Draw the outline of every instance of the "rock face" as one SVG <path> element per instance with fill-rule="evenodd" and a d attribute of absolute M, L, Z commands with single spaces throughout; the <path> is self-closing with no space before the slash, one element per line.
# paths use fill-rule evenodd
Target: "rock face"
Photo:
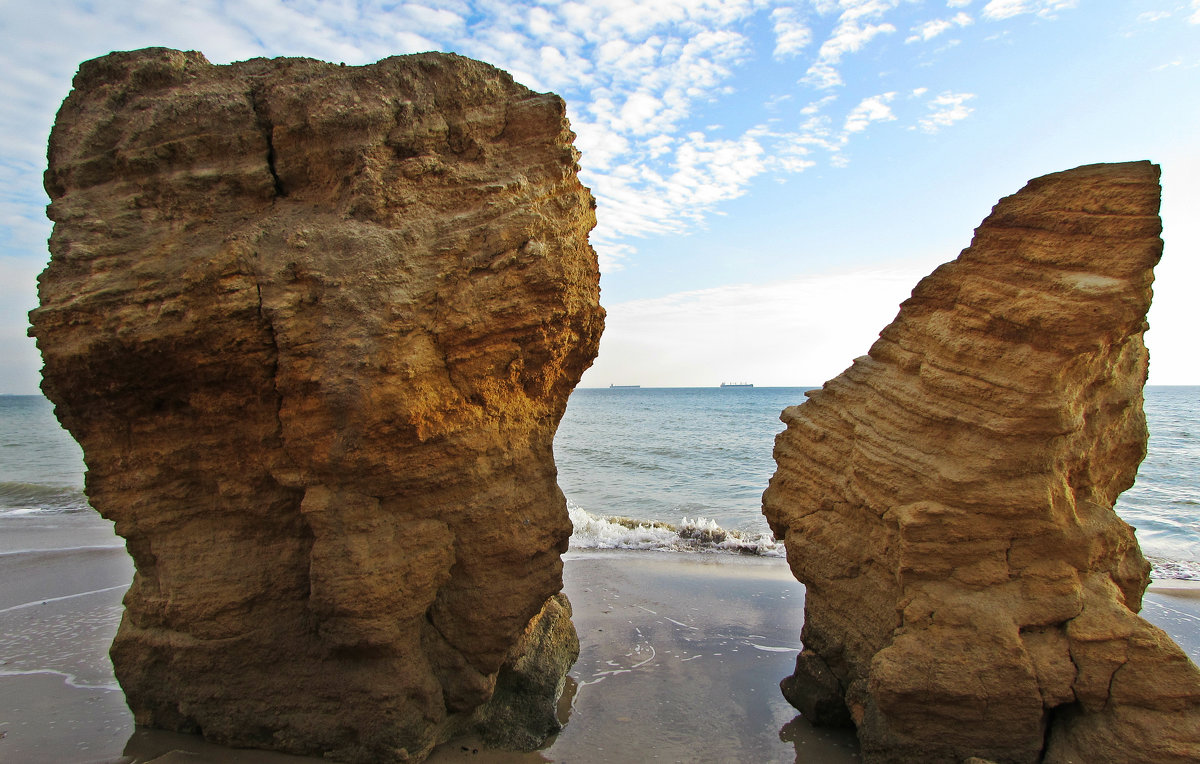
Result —
<path fill-rule="evenodd" d="M 375 763 L 419 758 L 446 736 L 478 726 L 494 737 L 528 741 L 554 731 L 553 698 L 539 704 L 522 693 L 555 693 L 579 649 L 561 587 L 561 559 L 571 528 L 552 456 L 552 439 L 573 386 L 594 357 L 603 323 L 596 258 L 586 239 L 595 222 L 593 199 L 576 177 L 577 159 L 561 98 L 531 92 L 491 66 L 452 55 L 423 53 L 351 68 L 304 59 L 256 60 L 214 67 L 198 53 L 149 48 L 83 63 L 51 134 L 46 182 L 55 226 L 32 325 L 45 362 L 43 389 L 85 451 L 89 499 L 126 540 L 137 570 L 111 657 L 138 724 L 199 732 L 219 742 Z M 486 725 L 523 723 L 530 734 Z"/>
<path fill-rule="evenodd" d="M 1161 254 L 1158 167 L 1140 163 L 1088 166 L 1039 178 L 998 203 L 961 256 L 923 279 L 866 356 L 781 416 L 788 428 L 776 439 L 777 471 L 764 495 L 764 511 L 777 537 L 784 538 L 792 571 L 807 588 L 803 644 L 795 675 L 781 683 L 786 697 L 814 722 L 856 724 L 866 761 L 959 762 L 973 755 L 998 762 L 1200 761 L 1200 672 L 1164 633 L 1137 616 L 1149 571 L 1130 527 L 1113 514 L 1114 499 L 1132 484 L 1147 443 L 1141 396 L 1149 362 L 1143 342 L 1153 269 Z"/>

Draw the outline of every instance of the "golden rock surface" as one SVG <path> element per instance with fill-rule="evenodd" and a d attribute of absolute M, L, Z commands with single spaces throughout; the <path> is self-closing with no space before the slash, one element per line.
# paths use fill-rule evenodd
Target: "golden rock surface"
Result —
<path fill-rule="evenodd" d="M 1148 438 L 1141 400 L 1149 361 L 1143 341 L 1154 266 L 1162 255 L 1159 168 L 1147 162 L 1088 166 L 1039 178 L 997 204 L 960 256 L 923 279 L 869 352 L 801 405 L 786 409 L 774 452 L 778 468 L 764 496 L 764 511 L 777 537 L 784 538 L 791 569 L 807 589 L 803 643 L 795 674 L 782 682 L 785 695 L 814 722 L 856 724 L 866 762 L 959 762 L 971 756 L 998 762 L 1200 761 L 1200 671 L 1163 632 L 1137 616 L 1150 571 L 1130 527 L 1113 513 L 1114 500 L 1133 483 Z"/>
<path fill-rule="evenodd" d="M 551 442 L 572 388 L 595 356 L 603 323 L 596 258 L 586 238 L 595 224 L 594 201 L 576 177 L 578 156 L 560 98 L 531 92 L 489 65 L 447 54 L 403 56 L 356 68 L 303 59 L 254 60 L 216 67 L 198 53 L 149 48 L 84 62 L 51 134 L 46 181 L 54 230 L 32 327 L 45 361 L 43 389 L 86 454 L 88 498 L 126 540 L 137 569 L 111 657 L 138 724 L 199 732 L 218 742 L 377 763 L 421 758 L 437 742 L 486 718 L 513 718 L 488 704 L 503 668 L 521 660 L 514 645 L 549 650 L 520 664 L 560 672 L 542 683 L 555 688 L 578 651 L 568 605 L 556 598 L 571 524 L 557 482 Z"/>

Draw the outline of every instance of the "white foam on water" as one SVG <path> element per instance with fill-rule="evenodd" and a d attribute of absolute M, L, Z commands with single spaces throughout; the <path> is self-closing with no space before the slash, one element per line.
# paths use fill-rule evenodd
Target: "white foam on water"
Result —
<path fill-rule="evenodd" d="M 14 670 L 0 669 L 0 677 L 9 677 L 47 675 L 61 677 L 68 686 L 78 689 L 96 690 L 121 692 L 122 688 L 115 682 L 96 683 L 80 680 L 74 675 L 67 672 L 49 669 L 23 670 Z"/>
<path fill-rule="evenodd" d="M 1151 579 L 1155 581 L 1168 580 L 1193 580 L 1200 581 L 1200 562 L 1189 560 L 1167 559 L 1159 557 L 1147 556 L 1147 561 L 1152 564 Z"/>
<path fill-rule="evenodd" d="M 568 500 L 567 506 L 574 527 L 569 546 L 579 549 L 616 549 L 745 554 L 781 558 L 785 556 L 784 546 L 769 533 L 756 534 L 724 529 L 714 521 L 708 519 L 683 517 L 678 525 L 658 522 L 642 522 L 625 518 L 613 518 L 594 515 Z"/>
<path fill-rule="evenodd" d="M 36 600 L 8 607 L 0 610 L 0 614 L 12 612 L 40 606 L 50 603 L 68 600 L 119 590 L 129 589 L 128 583 L 119 585 L 62 596 Z"/>
<path fill-rule="evenodd" d="M 37 507 L 18 507 L 0 511 L 0 517 L 17 517 L 46 512 L 42 509 Z"/>
<path fill-rule="evenodd" d="M 750 642 L 746 642 L 749 646 L 759 650 L 767 652 L 779 652 L 784 653 L 797 652 L 797 648 L 762 645 Z"/>
<path fill-rule="evenodd" d="M 578 549 L 614 549 L 696 553 L 729 553 L 782 558 L 786 557 L 785 546 L 769 533 L 757 534 L 725 529 L 711 519 L 682 517 L 678 524 L 633 520 L 625 518 L 594 515 L 568 499 L 567 504 L 573 528 L 569 546 Z M 1200 561 L 1147 556 L 1152 566 L 1151 579 L 1156 581 L 1171 580 L 1200 580 Z"/>

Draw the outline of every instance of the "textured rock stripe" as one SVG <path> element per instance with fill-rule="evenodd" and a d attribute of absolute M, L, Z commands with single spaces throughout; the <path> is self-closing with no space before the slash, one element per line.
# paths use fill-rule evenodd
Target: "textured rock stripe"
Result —
<path fill-rule="evenodd" d="M 1161 255 L 1158 167 L 1139 162 L 1085 167 L 1032 180 L 1022 191 L 999 202 L 960 256 L 921 281 L 866 356 L 781 417 L 788 427 L 776 440 L 777 471 L 764 495 L 764 512 L 777 536 L 785 539 L 791 570 L 807 586 L 804 650 L 783 689 L 791 701 L 818 723 L 855 723 L 868 761 L 958 761 L 973 755 L 1000 761 L 1187 761 L 1200 756 L 1200 674 L 1165 634 L 1137 617 L 1149 570 L 1130 528 L 1111 511 L 1118 494 L 1132 484 L 1147 441 L 1141 398 L 1149 360 L 1143 341 L 1154 266 Z"/>
<path fill-rule="evenodd" d="M 452 55 L 424 53 L 351 68 L 304 59 L 261 59 L 215 67 L 197 53 L 151 48 L 83 63 L 51 134 L 46 184 L 54 230 L 32 325 L 45 362 L 43 389 L 85 451 L 89 500 L 124 536 L 138 569 L 111 655 L 138 724 L 197 731 L 222 742 L 376 762 L 419 757 L 492 696 L 502 663 L 561 584 L 561 560 L 571 527 L 556 479 L 551 442 L 570 392 L 594 357 L 603 323 L 596 258 L 586 239 L 595 222 L 593 199 L 577 178 L 577 154 L 559 97 L 531 92 L 490 66 Z M 568 607 L 547 610 L 556 645 L 573 640 Z"/>

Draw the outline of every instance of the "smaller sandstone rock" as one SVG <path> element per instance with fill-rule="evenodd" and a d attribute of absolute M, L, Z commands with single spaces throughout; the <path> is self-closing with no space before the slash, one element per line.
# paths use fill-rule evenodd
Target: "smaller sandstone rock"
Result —
<path fill-rule="evenodd" d="M 1164 633 L 1137 616 L 1149 571 L 1130 527 L 1113 513 L 1115 498 L 1132 484 L 1147 440 L 1141 397 L 1149 360 L 1143 341 L 1154 266 L 1161 255 L 1158 168 L 1146 162 L 1084 167 L 1035 179 L 1016 195 L 1001 200 L 960 256 L 921 281 L 866 356 L 781 416 L 788 428 L 775 441 L 776 472 L 763 498 L 763 509 L 806 593 L 803 645 L 794 675 L 781 683 L 785 696 L 815 723 L 854 723 L 867 762 L 1179 762 L 1200 760 L 1200 671 Z"/>

